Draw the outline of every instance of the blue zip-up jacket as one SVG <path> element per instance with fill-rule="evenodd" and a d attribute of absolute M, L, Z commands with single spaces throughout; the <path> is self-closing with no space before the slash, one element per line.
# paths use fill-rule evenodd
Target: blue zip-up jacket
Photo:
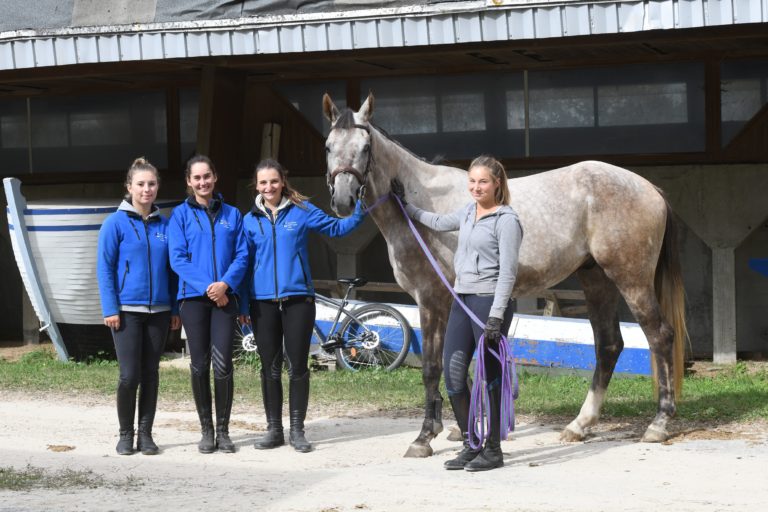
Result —
<path fill-rule="evenodd" d="M 226 283 L 229 287 L 228 293 L 237 293 L 247 269 L 248 261 L 248 247 L 243 231 L 243 223 L 242 216 L 236 208 L 223 202 L 218 194 L 207 209 L 196 202 L 192 196 L 172 211 L 168 229 L 171 268 L 179 275 L 178 299 L 205 296 L 207 287 L 214 282 L 221 281 Z"/>
<path fill-rule="evenodd" d="M 297 295 L 315 295 L 310 273 L 308 249 L 308 234 L 313 231 L 334 237 L 346 235 L 358 226 L 364 219 L 365 215 L 359 201 L 352 216 L 345 218 L 336 218 L 328 215 L 307 201 L 297 205 L 284 198 L 278 208 L 276 219 L 272 219 L 272 213 L 263 206 L 263 198 L 259 195 L 251 212 L 244 217 L 244 231 L 248 242 L 249 258 L 249 274 L 246 283 L 251 300 L 277 299 Z M 247 301 L 241 301 L 241 312 L 247 315 Z"/>
<path fill-rule="evenodd" d="M 146 306 L 148 312 L 170 310 L 177 315 L 175 295 L 177 280 L 169 265 L 168 240 L 168 219 L 162 216 L 156 206 L 145 222 L 129 202 L 123 200 L 117 212 L 107 217 L 100 228 L 98 242 L 97 273 L 103 316 L 107 317 L 119 314 L 122 306 Z"/>

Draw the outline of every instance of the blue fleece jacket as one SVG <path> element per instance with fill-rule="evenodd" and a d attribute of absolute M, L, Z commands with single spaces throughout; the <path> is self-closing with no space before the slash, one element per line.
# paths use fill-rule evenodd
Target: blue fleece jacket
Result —
<path fill-rule="evenodd" d="M 192 196 L 172 211 L 168 229 L 171 267 L 179 276 L 178 299 L 205 296 L 207 288 L 211 283 L 221 281 L 226 283 L 229 287 L 228 293 L 237 293 L 247 269 L 248 259 L 248 249 L 243 230 L 242 216 L 236 208 L 222 202 L 220 194 L 211 201 L 208 209 L 197 203 Z"/>
<path fill-rule="evenodd" d="M 365 215 L 359 202 L 352 216 L 345 218 L 336 218 L 328 215 L 307 201 L 297 205 L 284 198 L 278 209 L 276 218 L 272 218 L 272 213 L 264 207 L 262 197 L 258 196 L 250 213 L 244 217 L 244 231 L 248 241 L 249 257 L 249 274 L 245 283 L 251 300 L 277 299 L 297 295 L 314 295 L 314 288 L 311 279 L 307 244 L 309 232 L 313 231 L 334 237 L 346 235 L 358 226 L 363 220 Z M 248 305 L 241 301 L 241 312 L 246 313 Z"/>
<path fill-rule="evenodd" d="M 173 314 L 177 313 L 175 294 L 177 282 L 175 274 L 170 270 L 169 263 L 167 230 L 169 221 L 160 214 L 156 207 L 145 222 L 128 201 L 123 201 L 117 212 L 106 218 L 99 232 L 97 262 L 97 273 L 103 316 L 106 317 L 118 314 L 122 310 L 137 310 L 134 306 L 146 306 L 148 312 L 170 310 Z"/>

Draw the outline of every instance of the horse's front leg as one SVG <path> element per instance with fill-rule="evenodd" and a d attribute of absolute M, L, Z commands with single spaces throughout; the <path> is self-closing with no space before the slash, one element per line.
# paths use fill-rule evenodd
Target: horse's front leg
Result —
<path fill-rule="evenodd" d="M 426 395 L 425 416 L 419 436 L 411 443 L 404 457 L 429 457 L 434 453 L 429 443 L 443 430 L 442 415 L 442 407 L 443 399 L 439 391 L 439 386 L 442 370 L 442 343 L 445 326 L 445 320 L 423 312 L 421 316 L 422 340 L 422 377 Z"/>

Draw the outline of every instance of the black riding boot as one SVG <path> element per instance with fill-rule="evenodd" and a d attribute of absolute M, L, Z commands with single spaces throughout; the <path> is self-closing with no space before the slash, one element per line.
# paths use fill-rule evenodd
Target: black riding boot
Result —
<path fill-rule="evenodd" d="M 229 437 L 229 432 L 228 428 L 233 399 L 233 374 L 232 371 L 224 378 L 214 378 L 215 390 L 216 424 L 216 446 L 221 452 L 228 453 L 235 453 L 235 446 Z"/>
<path fill-rule="evenodd" d="M 305 438 L 304 426 L 304 422 L 308 405 L 309 393 L 309 372 L 306 372 L 303 376 L 290 379 L 289 400 L 290 427 L 289 438 L 289 443 L 294 447 L 296 451 L 305 453 L 312 451 L 313 447 Z"/>
<path fill-rule="evenodd" d="M 444 467 L 449 470 L 457 470 L 464 469 L 465 465 L 472 460 L 479 454 L 481 450 L 471 448 L 468 436 L 468 421 L 470 402 L 470 391 L 466 389 L 460 393 L 449 396 L 450 402 L 460 430 L 463 438 L 463 448 L 456 458 L 449 460 L 444 463 Z"/>
<path fill-rule="evenodd" d="M 267 423 L 267 431 L 265 436 L 254 444 L 254 448 L 259 449 L 271 449 L 281 446 L 285 444 L 284 434 L 282 422 L 282 410 L 283 394 L 282 383 L 280 379 L 274 379 L 267 377 L 263 372 L 261 376 L 262 395 Z"/>
<path fill-rule="evenodd" d="M 193 394 L 201 426 L 202 437 L 198 445 L 199 452 L 207 454 L 215 452 L 214 432 L 212 418 L 211 390 L 209 372 L 208 370 L 198 373 L 194 367 L 190 366 L 191 374 L 191 379 Z"/>
<path fill-rule="evenodd" d="M 489 435 L 482 451 L 470 462 L 465 465 L 465 471 L 486 471 L 504 466 L 503 455 L 500 445 L 500 420 L 501 388 L 498 386 L 488 390 L 490 419 Z"/>
<path fill-rule="evenodd" d="M 116 447 L 117 453 L 121 455 L 130 455 L 134 453 L 133 445 L 134 443 L 134 420 L 136 405 L 136 390 L 119 381 L 117 389 L 116 397 L 119 426 L 119 440 Z"/>
<path fill-rule="evenodd" d="M 142 383 L 140 388 L 138 409 L 139 415 L 137 442 L 137 450 L 146 455 L 154 455 L 158 453 L 159 449 L 152 437 L 152 431 L 156 408 L 158 392 L 158 381 L 147 383 Z"/>

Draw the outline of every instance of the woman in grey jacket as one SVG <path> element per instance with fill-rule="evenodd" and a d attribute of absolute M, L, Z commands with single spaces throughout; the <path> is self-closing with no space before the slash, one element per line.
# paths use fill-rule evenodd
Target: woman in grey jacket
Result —
<path fill-rule="evenodd" d="M 503 456 L 500 446 L 500 386 L 501 366 L 497 359 L 489 355 L 485 357 L 490 409 L 490 426 L 488 439 L 483 450 L 475 450 L 470 447 L 468 435 L 468 420 L 470 401 L 470 392 L 467 385 L 469 365 L 481 334 L 484 334 L 487 347 L 497 347 L 502 333 L 507 333 L 513 316 L 512 294 L 518 266 L 518 255 L 523 233 L 517 214 L 509 205 L 509 192 L 506 173 L 502 164 L 491 156 L 480 156 L 471 163 L 468 174 L 468 188 L 474 200 L 453 213 L 442 215 L 424 211 L 411 204 L 406 204 L 406 210 L 410 217 L 436 231 L 459 231 L 458 245 L 454 260 L 456 279 L 453 287 L 461 299 L 478 318 L 487 320 L 484 330 L 475 324 L 455 301 L 452 305 L 446 330 L 443 354 L 444 377 L 453 411 L 464 438 L 464 447 L 457 457 L 444 463 L 447 470 L 464 469 L 471 471 L 485 471 L 503 466 Z M 405 203 L 403 185 L 398 181 L 393 179 L 392 190 Z"/>

